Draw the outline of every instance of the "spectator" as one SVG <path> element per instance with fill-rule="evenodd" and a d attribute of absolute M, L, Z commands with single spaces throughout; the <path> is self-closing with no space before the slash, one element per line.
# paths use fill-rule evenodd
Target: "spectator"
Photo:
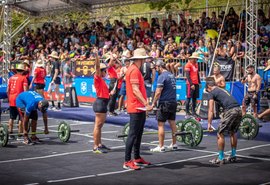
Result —
<path fill-rule="evenodd" d="M 45 81 L 46 75 L 46 70 L 45 70 L 43 62 L 40 60 L 38 60 L 35 65 L 35 68 L 33 77 L 29 88 L 32 89 L 32 88 L 34 84 L 35 90 L 35 91 L 39 93 L 43 98 L 44 96 Z"/>

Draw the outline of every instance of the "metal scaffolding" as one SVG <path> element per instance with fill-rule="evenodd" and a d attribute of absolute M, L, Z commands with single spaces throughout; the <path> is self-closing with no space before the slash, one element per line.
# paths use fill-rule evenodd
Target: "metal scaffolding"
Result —
<path fill-rule="evenodd" d="M 258 0 L 246 0 L 246 43 L 246 49 L 245 62 L 246 66 L 251 64 L 255 65 L 255 68 L 257 68 L 257 41 L 256 34 L 257 36 L 258 18 Z"/>
<path fill-rule="evenodd" d="M 10 6 L 12 5 L 9 5 L 7 0 L 6 0 L 4 6 L 3 5 L 4 10 L 3 19 L 4 17 L 4 21 L 3 44 L 4 58 L 3 67 L 3 71 L 2 69 L 3 75 L 2 74 L 3 80 L 3 82 L 7 82 L 8 76 L 8 70 L 10 65 L 10 61 L 9 61 L 11 54 L 11 37 L 12 29 L 11 25 L 12 25 L 11 11 Z"/>

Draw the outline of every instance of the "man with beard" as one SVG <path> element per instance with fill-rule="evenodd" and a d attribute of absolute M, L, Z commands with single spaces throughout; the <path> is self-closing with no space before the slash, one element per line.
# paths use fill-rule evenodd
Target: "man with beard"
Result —
<path fill-rule="evenodd" d="M 152 107 L 156 106 L 158 100 L 159 102 L 157 107 L 159 108 L 157 112 L 158 128 L 159 145 L 155 148 L 151 149 L 152 152 L 165 152 L 164 141 L 165 136 L 164 127 L 165 122 L 168 120 L 169 123 L 172 130 L 172 144 L 169 147 L 170 150 L 174 150 L 178 149 L 178 147 L 176 143 L 176 136 L 173 135 L 176 131 L 176 125 L 175 121 L 176 115 L 176 109 L 177 105 L 176 96 L 176 81 L 174 75 L 170 72 L 166 70 L 166 65 L 163 61 L 159 60 L 156 63 L 156 69 L 159 74 L 157 83 L 157 87 L 155 95 L 153 101 Z"/>
<path fill-rule="evenodd" d="M 242 115 L 245 115 L 247 106 L 251 103 L 253 110 L 253 115 L 256 119 L 257 117 L 257 109 L 258 97 L 258 93 L 261 87 L 261 78 L 255 71 L 255 67 L 252 65 L 248 65 L 247 68 L 247 73 L 243 78 L 241 81 L 244 85 L 244 83 L 248 83 L 248 88 L 247 93 L 244 98 L 242 104 Z"/>

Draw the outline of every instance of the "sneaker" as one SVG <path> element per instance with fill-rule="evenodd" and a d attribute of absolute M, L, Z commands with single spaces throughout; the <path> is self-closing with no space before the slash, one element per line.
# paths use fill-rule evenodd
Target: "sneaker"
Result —
<path fill-rule="evenodd" d="M 237 162 L 237 157 L 235 156 L 228 156 L 226 159 L 226 161 L 230 163 L 234 163 Z"/>
<path fill-rule="evenodd" d="M 178 149 L 178 145 L 176 144 L 170 144 L 172 145 L 168 146 L 168 149 L 172 151 L 177 150 Z"/>
<path fill-rule="evenodd" d="M 102 144 L 103 145 L 99 146 L 99 148 L 107 150 L 111 150 L 112 149 Z"/>
<path fill-rule="evenodd" d="M 103 149 L 99 147 L 95 148 L 97 149 L 93 149 L 93 153 L 99 154 L 106 153 L 108 152 Z"/>
<path fill-rule="evenodd" d="M 41 143 L 41 140 L 36 136 L 31 136 L 31 141 L 34 143 Z"/>
<path fill-rule="evenodd" d="M 26 145 L 33 145 L 33 144 L 29 138 L 24 138 L 23 144 L 24 143 Z"/>
<path fill-rule="evenodd" d="M 109 111 L 108 116 L 117 116 L 119 115 L 115 112 L 110 112 Z"/>
<path fill-rule="evenodd" d="M 140 170 L 141 168 L 135 164 L 131 159 L 130 161 L 126 162 L 124 162 L 123 167 L 125 169 Z"/>
<path fill-rule="evenodd" d="M 121 110 L 117 110 L 119 109 L 115 110 L 115 114 L 120 115 L 121 114 Z"/>
<path fill-rule="evenodd" d="M 146 161 L 141 157 L 138 159 L 134 159 L 134 164 L 138 166 L 147 166 L 151 165 L 151 163 Z"/>
<path fill-rule="evenodd" d="M 225 164 L 225 159 L 221 160 L 217 157 L 218 158 L 215 158 L 209 161 L 211 164 L 217 164 L 221 165 Z"/>
<path fill-rule="evenodd" d="M 165 152 L 165 150 L 164 146 L 162 147 L 158 146 L 149 150 L 152 152 Z"/>

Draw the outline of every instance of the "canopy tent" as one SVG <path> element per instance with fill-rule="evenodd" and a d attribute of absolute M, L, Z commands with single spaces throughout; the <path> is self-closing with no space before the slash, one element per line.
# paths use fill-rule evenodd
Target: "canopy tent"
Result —
<path fill-rule="evenodd" d="M 51 12 L 59 10 L 66 10 L 66 9 L 70 10 L 76 8 L 80 8 L 93 9 L 109 7 L 125 5 L 132 4 L 150 2 L 160 1 L 158 0 L 106 0 L 7 0 L 5 1 L 0 1 L 0 5 L 4 3 L 5 2 L 10 5 L 14 6 L 14 7 L 24 11 L 28 12 L 32 15 L 41 15 L 42 13 Z"/>

